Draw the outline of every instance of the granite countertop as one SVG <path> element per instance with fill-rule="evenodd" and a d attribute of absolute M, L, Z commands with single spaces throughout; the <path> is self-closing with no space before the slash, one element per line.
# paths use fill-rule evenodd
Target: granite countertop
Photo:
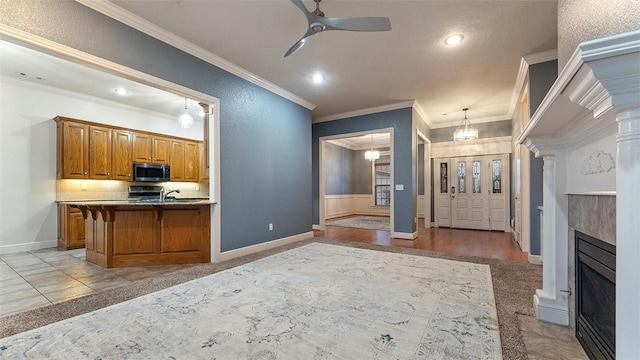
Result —
<path fill-rule="evenodd" d="M 215 202 L 208 199 L 197 198 L 193 199 L 185 198 L 179 198 L 181 199 L 169 200 L 163 202 L 157 201 L 141 201 L 137 199 L 126 200 L 82 200 L 56 201 L 61 204 L 77 206 L 142 206 L 157 205 L 168 206 L 191 205 L 204 205 L 215 204 Z"/>

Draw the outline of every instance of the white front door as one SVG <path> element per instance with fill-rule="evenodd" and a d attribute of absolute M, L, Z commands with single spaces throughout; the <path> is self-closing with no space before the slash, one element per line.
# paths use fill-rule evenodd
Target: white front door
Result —
<path fill-rule="evenodd" d="M 484 155 L 477 157 L 452 158 L 452 162 L 455 169 L 454 176 L 454 182 L 452 185 L 452 227 L 457 228 L 487 230 L 489 229 L 489 205 L 487 189 L 488 189 L 487 163 L 487 159 Z"/>
<path fill-rule="evenodd" d="M 491 156 L 476 156 L 434 159 L 435 179 L 435 198 L 436 226 L 468 229 L 508 231 L 507 221 L 509 208 L 508 185 L 509 174 L 508 169 L 508 154 L 502 154 Z"/>

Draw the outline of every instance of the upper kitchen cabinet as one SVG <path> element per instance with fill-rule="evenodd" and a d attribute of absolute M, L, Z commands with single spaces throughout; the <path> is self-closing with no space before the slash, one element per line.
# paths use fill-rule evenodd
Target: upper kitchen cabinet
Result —
<path fill-rule="evenodd" d="M 56 117 L 55 120 L 57 124 L 57 139 L 58 143 L 57 150 L 57 178 L 76 179 L 85 179 L 89 177 L 89 125 L 67 121 L 60 117 Z"/>
<path fill-rule="evenodd" d="M 171 181 L 185 181 L 185 164 L 184 160 L 185 156 L 185 142 L 181 140 L 172 139 L 170 143 L 171 144 L 170 157 L 170 161 L 169 163 L 171 167 L 170 171 L 171 177 Z"/>
<path fill-rule="evenodd" d="M 111 178 L 115 180 L 123 180 L 128 181 L 132 180 L 132 172 L 133 134 L 131 131 L 114 129 L 112 132 L 112 163 Z"/>
<path fill-rule="evenodd" d="M 134 132 L 133 135 L 133 162 L 144 163 L 169 164 L 170 144 L 170 140 L 168 137 L 158 136 L 146 133 Z"/>
<path fill-rule="evenodd" d="M 199 152 L 200 144 L 196 142 L 185 141 L 184 154 L 184 181 L 191 182 L 199 182 Z"/>
<path fill-rule="evenodd" d="M 111 179 L 111 129 L 105 127 L 93 126 L 89 126 L 89 179 L 107 180 Z"/>

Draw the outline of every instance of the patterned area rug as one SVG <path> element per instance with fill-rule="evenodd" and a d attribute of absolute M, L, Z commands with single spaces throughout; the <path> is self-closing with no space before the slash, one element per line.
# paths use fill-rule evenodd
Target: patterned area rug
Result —
<path fill-rule="evenodd" d="M 217 359 L 502 359 L 501 346 L 489 266 L 455 261 L 316 243 L 312 243 L 240 266 L 92 312 L 9 337 L 0 340 L 0 358 L 14 359 L 25 358 L 118 358 L 141 359 L 162 358 Z"/>
<path fill-rule="evenodd" d="M 357 216 L 343 219 L 330 220 L 326 221 L 326 225 L 333 226 L 368 229 L 390 231 L 390 217 L 374 216 Z"/>

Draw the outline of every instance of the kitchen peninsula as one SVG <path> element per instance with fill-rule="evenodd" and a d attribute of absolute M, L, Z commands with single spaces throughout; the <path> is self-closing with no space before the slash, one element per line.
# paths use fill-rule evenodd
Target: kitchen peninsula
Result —
<path fill-rule="evenodd" d="M 106 268 L 117 267 L 196 263 L 210 263 L 210 200 L 175 199 L 172 201 L 144 202 L 133 200 L 66 201 L 60 203 L 80 209 L 86 222 L 86 260 Z"/>

